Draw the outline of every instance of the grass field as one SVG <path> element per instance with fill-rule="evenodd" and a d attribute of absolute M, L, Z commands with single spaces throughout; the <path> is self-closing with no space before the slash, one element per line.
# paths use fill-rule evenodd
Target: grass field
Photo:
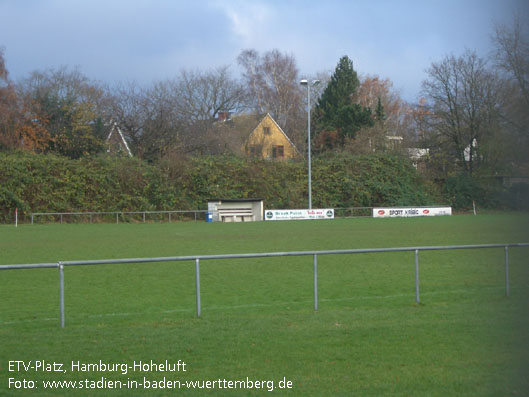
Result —
<path fill-rule="evenodd" d="M 57 269 L 0 271 L 0 396 L 78 395 L 83 396 L 249 395 L 280 394 L 311 396 L 345 395 L 364 396 L 442 396 L 455 395 L 486 396 L 529 395 L 529 248 L 510 249 L 511 298 L 505 298 L 503 249 L 428 252 L 420 253 L 421 305 L 415 305 L 413 252 L 397 253 L 323 256 L 319 258 L 319 311 L 313 311 L 312 257 L 244 259 L 201 262 L 202 318 L 196 318 L 194 262 L 185 262 L 67 267 L 65 271 L 66 328 L 59 328 L 59 282 Z M 349 219 L 228 224 L 198 222 L 163 224 L 95 224 L 0 226 L 0 264 L 39 263 L 72 260 L 210 254 L 463 244 L 529 242 L 529 214 L 515 214 L 398 219 Z M 192 389 L 108 389 L 44 390 L 44 381 L 79 381 L 90 386 L 101 380 L 143 383 L 144 376 L 149 381 L 175 380 L 184 381 L 274 381 L 275 391 L 268 392 L 269 382 L 259 389 L 218 389 Z M 71 372 L 71 363 L 146 363 L 185 362 L 187 372 Z M 63 363 L 67 373 L 9 367 L 13 360 Z M 35 381 L 36 390 L 9 388 L 9 381 Z M 282 379 L 292 382 L 292 389 L 277 389 Z"/>

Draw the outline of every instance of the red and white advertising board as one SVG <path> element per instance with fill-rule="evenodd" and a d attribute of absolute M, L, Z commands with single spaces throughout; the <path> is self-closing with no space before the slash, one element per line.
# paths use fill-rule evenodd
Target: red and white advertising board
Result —
<path fill-rule="evenodd" d="M 372 213 L 373 217 L 377 218 L 390 217 L 408 217 L 431 216 L 446 216 L 452 215 L 452 211 L 451 207 L 385 207 L 381 208 L 373 208 Z"/>

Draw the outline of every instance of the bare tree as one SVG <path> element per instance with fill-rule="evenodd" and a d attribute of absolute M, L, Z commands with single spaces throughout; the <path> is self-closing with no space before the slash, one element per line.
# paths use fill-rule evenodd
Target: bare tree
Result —
<path fill-rule="evenodd" d="M 167 151 L 177 148 L 182 149 L 185 145 L 181 138 L 182 127 L 178 118 L 176 107 L 175 93 L 167 82 L 156 82 L 152 87 L 145 91 L 142 103 L 143 119 L 143 130 L 141 140 L 145 154 L 148 158 L 164 156 Z"/>
<path fill-rule="evenodd" d="M 17 96 L 13 85 L 9 78 L 9 75 L 5 65 L 3 51 L 0 47 L 0 148 L 14 148 L 19 146 L 19 140 L 16 131 L 16 123 L 17 109 L 16 105 L 17 101 Z"/>
<path fill-rule="evenodd" d="M 242 109 L 244 101 L 244 91 L 242 85 L 230 75 L 228 66 L 225 66 L 206 71 L 189 71 L 183 70 L 175 81 L 171 82 L 171 89 L 177 93 L 176 100 L 177 111 L 180 119 L 184 122 L 188 122 L 192 123 L 206 120 L 213 121 L 217 118 L 219 111 L 227 111 L 236 112 Z"/>
<path fill-rule="evenodd" d="M 493 58 L 496 62 L 496 65 L 508 75 L 511 79 L 515 80 L 524 100 L 526 106 L 529 106 L 529 39 L 526 26 L 521 22 L 519 17 L 514 18 L 512 26 L 500 25 L 496 26 L 492 40 L 494 45 Z"/>
<path fill-rule="evenodd" d="M 506 123 L 506 133 L 510 135 L 511 141 L 516 143 L 510 146 L 511 159 L 515 162 L 527 162 L 527 152 L 529 148 L 529 40 L 528 25 L 523 23 L 520 17 L 515 17 L 511 26 L 503 25 L 496 25 L 492 39 L 494 50 L 491 57 L 502 74 L 504 81 L 503 91 L 504 99 L 504 105 L 502 109 L 502 116 Z"/>
<path fill-rule="evenodd" d="M 238 58 L 238 64 L 244 68 L 243 77 L 246 83 L 248 101 L 256 113 L 270 113 L 282 128 L 288 130 L 290 125 L 296 123 L 299 117 L 300 107 L 303 99 L 303 92 L 299 84 L 299 74 L 294 57 L 290 55 L 284 54 L 277 50 L 268 51 L 262 56 L 252 49 L 248 49 L 241 52 Z"/>
<path fill-rule="evenodd" d="M 230 75 L 228 66 L 218 68 L 206 71 L 182 71 L 175 79 L 156 82 L 147 88 L 141 88 L 134 84 L 118 87 L 114 93 L 115 97 L 113 114 L 126 135 L 130 137 L 139 155 L 149 159 L 163 157 L 170 153 L 174 155 L 192 153 L 218 153 L 219 139 L 215 134 L 217 130 L 213 127 L 220 111 L 238 111 L 243 107 L 244 91 L 240 83 Z"/>
<path fill-rule="evenodd" d="M 177 117 L 175 95 L 168 82 L 157 82 L 148 87 L 141 87 L 137 83 L 131 82 L 125 85 L 121 84 L 108 89 L 112 91 L 113 96 L 112 111 L 112 121 L 118 124 L 126 138 L 130 141 L 134 155 L 149 160 L 159 159 L 167 153 L 182 148 L 183 144 L 180 138 L 182 128 Z"/>
<path fill-rule="evenodd" d="M 168 82 L 169 88 L 174 99 L 175 116 L 181 128 L 180 138 L 185 152 L 210 153 L 222 153 L 224 150 L 221 137 L 218 136 L 220 131 L 215 125 L 220 112 L 238 112 L 244 109 L 245 92 L 241 83 L 232 77 L 228 65 L 205 71 L 189 71 L 183 70 L 176 79 Z"/>
<path fill-rule="evenodd" d="M 357 146 L 357 150 L 364 152 L 368 152 L 374 149 L 378 151 L 399 151 L 404 148 L 414 146 L 415 136 L 413 125 L 412 108 L 407 102 L 402 99 L 399 92 L 394 89 L 392 81 L 387 78 L 383 79 L 377 76 L 373 76 L 365 75 L 360 77 L 360 84 L 355 95 L 355 102 L 370 109 L 375 119 L 375 125 L 371 127 L 365 128 L 359 131 L 357 137 L 352 144 Z M 367 147 L 362 148 L 366 143 Z"/>
<path fill-rule="evenodd" d="M 143 157 L 143 149 L 141 143 L 145 118 L 144 106 L 145 102 L 145 90 L 135 82 L 129 82 L 127 83 L 120 83 L 114 86 L 105 88 L 110 94 L 112 98 L 110 105 L 110 110 L 111 118 L 110 123 L 116 123 L 125 135 L 132 147 L 133 154 Z"/>
<path fill-rule="evenodd" d="M 471 173 L 482 163 L 486 163 L 488 159 L 487 151 L 495 149 L 487 144 L 499 130 L 499 115 L 498 111 L 500 97 L 497 77 L 486 68 L 485 61 L 472 52 L 468 51 L 459 57 L 447 56 L 441 62 L 433 63 L 427 71 L 428 79 L 422 82 L 422 91 L 427 101 L 428 113 L 429 117 L 425 118 L 431 131 L 447 155 L 452 155 L 461 167 Z"/>

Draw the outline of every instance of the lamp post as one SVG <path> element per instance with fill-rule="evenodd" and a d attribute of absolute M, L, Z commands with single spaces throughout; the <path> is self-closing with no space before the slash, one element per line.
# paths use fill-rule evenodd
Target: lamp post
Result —
<path fill-rule="evenodd" d="M 307 99 L 308 103 L 307 107 L 308 119 L 308 160 L 308 193 L 309 209 L 312 209 L 312 204 L 311 183 L 311 145 L 310 141 L 311 137 L 310 124 L 310 114 L 311 110 L 310 95 L 310 87 L 318 84 L 321 82 L 318 80 L 313 80 L 309 83 L 306 79 L 300 81 L 300 85 L 307 85 Z"/>

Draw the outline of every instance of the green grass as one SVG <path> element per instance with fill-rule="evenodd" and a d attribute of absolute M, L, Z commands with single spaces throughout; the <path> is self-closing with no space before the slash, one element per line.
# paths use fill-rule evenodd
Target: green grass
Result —
<path fill-rule="evenodd" d="M 202 318 L 196 318 L 194 262 L 66 267 L 65 273 L 66 328 L 59 328 L 57 269 L 0 271 L 0 395 L 14 396 L 69 395 L 89 396 L 170 395 L 177 393 L 195 395 L 263 395 L 268 389 L 191 391 L 170 389 L 44 391 L 43 380 L 98 380 L 102 377 L 113 380 L 190 380 L 274 380 L 276 385 L 284 378 L 293 382 L 292 390 L 275 390 L 272 394 L 306 395 L 405 396 L 500 396 L 529 394 L 529 276 L 527 247 L 510 249 L 511 298 L 505 298 L 503 249 L 426 252 L 420 253 L 421 305 L 415 305 L 413 252 L 319 256 L 319 311 L 313 311 L 312 257 L 300 257 L 201 261 Z M 167 224 L 72 225 L 0 226 L 0 264 L 39 263 L 69 260 L 279 251 L 523 242 L 529 241 L 529 214 L 497 214 L 493 215 L 403 219 L 339 219 L 331 221 L 299 221 L 234 224 L 179 223 Z M 9 372 L 9 360 L 61 362 L 70 365 L 71 361 L 129 363 L 136 361 L 174 362 L 185 360 L 188 370 L 184 373 L 85 373 Z M 36 380 L 39 390 L 8 390 L 8 378 Z"/>

